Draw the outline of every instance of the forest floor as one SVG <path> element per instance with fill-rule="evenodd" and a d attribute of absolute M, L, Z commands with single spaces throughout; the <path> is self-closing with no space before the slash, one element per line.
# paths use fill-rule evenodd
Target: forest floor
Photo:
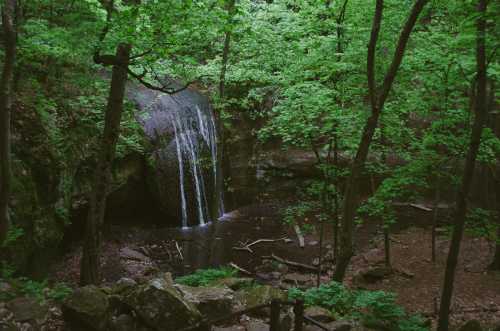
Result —
<path fill-rule="evenodd" d="M 305 273 L 292 267 L 275 270 L 266 269 L 264 265 L 269 262 L 269 256 L 273 254 L 285 259 L 309 265 L 316 265 L 319 252 L 319 242 L 318 233 L 305 234 L 305 248 L 299 248 L 297 235 L 292 228 L 283 224 L 277 216 L 275 207 L 267 205 L 245 208 L 227 215 L 226 220 L 212 226 L 188 230 L 168 229 L 113 228 L 112 234 L 108 235 L 103 246 L 103 265 L 104 281 L 113 282 L 123 277 L 138 278 L 159 272 L 170 271 L 176 276 L 189 273 L 197 269 L 233 263 L 249 271 L 260 281 L 284 287 L 287 279 L 298 278 L 307 286 L 314 286 L 315 275 Z M 346 279 L 348 286 L 393 292 L 398 295 L 398 302 L 411 312 L 418 312 L 435 321 L 450 236 L 444 231 L 440 231 L 437 243 L 437 263 L 431 263 L 430 231 L 425 221 L 417 227 L 408 225 L 397 230 L 391 236 L 393 273 L 375 282 L 360 282 L 358 276 L 373 267 L 384 263 L 383 237 L 377 224 L 369 223 L 358 227 L 356 244 L 358 252 L 353 258 Z M 486 240 L 466 235 L 463 242 L 455 285 L 455 295 L 452 308 L 452 324 L 459 326 L 470 319 L 477 319 L 485 325 L 495 325 L 500 322 L 500 272 L 490 272 L 486 269 L 493 255 L 492 244 Z M 78 277 L 80 249 L 74 249 L 54 268 L 53 279 L 76 284 Z M 279 239 L 275 242 L 260 242 L 250 247 L 250 251 L 241 248 L 260 239 Z M 326 256 L 331 256 L 331 240 L 325 240 Z M 329 281 L 331 270 L 321 278 L 323 282 Z M 326 229 L 325 238 L 332 239 L 331 229 Z"/>

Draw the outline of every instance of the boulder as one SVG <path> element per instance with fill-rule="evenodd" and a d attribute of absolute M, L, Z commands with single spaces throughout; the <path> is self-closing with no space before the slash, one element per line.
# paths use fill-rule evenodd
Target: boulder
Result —
<path fill-rule="evenodd" d="M 107 295 L 102 290 L 95 286 L 87 286 L 75 290 L 64 302 L 62 306 L 63 315 L 65 322 L 76 330 L 106 331 L 111 312 L 110 305 Z"/>
<path fill-rule="evenodd" d="M 132 308 L 144 323 L 153 330 L 164 330 L 167 325 L 173 330 L 181 329 L 190 325 L 196 324 L 201 318 L 201 314 L 195 306 L 183 298 L 177 290 L 169 284 L 167 280 L 163 278 L 155 278 L 129 292 L 124 296 L 123 300 L 128 306 Z"/>
<path fill-rule="evenodd" d="M 460 327 L 459 331 L 481 331 L 483 330 L 479 321 L 475 320 L 471 320 L 467 322 L 461 327 Z"/>
<path fill-rule="evenodd" d="M 246 330 L 249 331 L 268 331 L 270 330 L 270 326 L 262 321 L 251 321 L 246 324 Z"/>
<path fill-rule="evenodd" d="M 222 317 L 232 312 L 234 293 L 231 289 L 223 287 L 193 287 L 182 285 L 176 285 L 176 287 L 181 293 L 184 299 L 194 305 L 201 313 L 201 314 L 210 318 L 215 318 Z"/>
<path fill-rule="evenodd" d="M 254 283 L 254 280 L 251 278 L 246 278 L 230 277 L 228 278 L 224 278 L 217 281 L 216 280 L 215 286 L 221 286 L 229 288 L 234 291 L 238 291 L 238 290 L 251 287 Z"/>
<path fill-rule="evenodd" d="M 287 300 L 287 294 L 283 290 L 267 285 L 256 287 L 246 290 L 241 290 L 237 292 L 236 297 L 237 301 L 241 303 L 245 308 L 249 308 L 261 305 L 270 303 L 274 299 L 283 300 Z M 268 308 L 262 310 L 258 312 L 254 312 L 250 315 L 263 316 L 269 315 L 270 311 Z"/>
<path fill-rule="evenodd" d="M 295 286 L 301 286 L 305 285 L 310 282 L 311 282 L 311 275 L 296 273 L 288 273 L 283 276 L 283 282 L 294 285 Z"/>
<path fill-rule="evenodd" d="M 22 297 L 18 297 L 10 301 L 7 305 L 7 309 L 13 313 L 13 319 L 18 322 L 34 322 L 37 324 L 43 324 L 47 318 L 48 310 L 47 305 L 42 304 L 33 298 Z"/>
<path fill-rule="evenodd" d="M 149 262 L 150 260 L 151 259 L 142 253 L 132 249 L 128 247 L 123 247 L 122 249 L 121 247 L 119 254 L 122 259 L 134 260 L 144 262 Z"/>
<path fill-rule="evenodd" d="M 312 318 L 317 321 L 321 323 L 327 323 L 331 322 L 335 320 L 330 311 L 322 307 L 317 306 L 313 306 L 305 309 L 304 314 L 307 316 Z"/>
<path fill-rule="evenodd" d="M 214 331 L 246 331 L 246 328 L 242 326 L 238 325 L 234 325 L 236 326 L 222 327 L 217 327 L 217 326 L 212 329 Z"/>
<path fill-rule="evenodd" d="M 355 281 L 359 283 L 366 283 L 371 284 L 380 281 L 393 273 L 392 269 L 388 268 L 384 266 L 375 266 L 359 272 L 355 275 Z"/>
<path fill-rule="evenodd" d="M 133 317 L 127 314 L 122 314 L 112 319 L 111 324 L 111 330 L 114 331 L 136 331 L 136 322 Z"/>
<path fill-rule="evenodd" d="M 120 279 L 119 279 L 113 287 L 112 289 L 112 293 L 120 294 L 121 293 L 125 291 L 129 290 L 133 288 L 138 284 L 135 280 L 128 278 L 124 277 Z"/>
<path fill-rule="evenodd" d="M 334 331 L 349 331 L 354 328 L 352 322 L 348 321 L 336 321 L 334 322 L 328 323 L 328 326 L 329 330 Z"/>

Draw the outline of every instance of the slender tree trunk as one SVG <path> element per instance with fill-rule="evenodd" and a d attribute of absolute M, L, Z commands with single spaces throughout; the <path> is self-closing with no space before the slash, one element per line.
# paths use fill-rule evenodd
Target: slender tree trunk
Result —
<path fill-rule="evenodd" d="M 224 102 L 226 94 L 226 76 L 229 59 L 232 33 L 232 29 L 228 28 L 225 33 L 223 50 L 222 55 L 222 62 L 219 79 L 219 96 L 222 107 L 216 114 L 217 124 L 217 130 L 219 134 L 218 149 L 217 161 L 220 165 L 222 170 L 226 164 L 227 164 L 230 170 L 230 159 L 225 148 L 225 129 L 223 123 L 222 116 L 221 116 L 225 106 Z M 232 19 L 236 3 L 236 0 L 227 0 L 226 7 L 227 13 L 229 18 Z M 221 173 L 216 184 L 216 194 L 223 193 L 224 191 L 224 181 Z M 218 201 L 217 196 L 215 201 Z M 230 171 L 226 172 L 230 174 Z M 215 221 L 218 218 L 214 218 Z"/>
<path fill-rule="evenodd" d="M 344 277 L 351 258 L 354 253 L 353 246 L 353 234 L 355 214 L 358 203 L 358 190 L 359 182 L 366 160 L 375 130 L 378 124 L 379 117 L 391 88 L 403 58 L 410 35 L 423 8 L 429 0 L 417 0 L 414 5 L 400 35 L 394 56 L 378 95 L 375 80 L 375 52 L 381 24 L 384 2 L 383 0 L 377 0 L 368 50 L 367 64 L 369 93 L 371 105 L 371 115 L 368 119 L 363 131 L 362 137 L 355 157 L 351 169 L 351 173 L 347 181 L 344 197 L 343 214 L 341 221 L 340 248 L 339 257 L 334 274 L 333 279 L 337 281 L 342 281 Z"/>
<path fill-rule="evenodd" d="M 14 75 L 16 56 L 17 36 L 15 22 L 15 17 L 17 0 L 5 0 L 3 4 L 2 13 L 2 25 L 4 37 L 5 56 L 0 86 L 0 244 L 4 240 L 8 230 L 10 221 L 9 216 L 9 204 L 11 189 L 11 135 L 11 112 L 12 108 Z"/>
<path fill-rule="evenodd" d="M 477 156 L 480 144 L 482 131 L 484 125 L 487 109 L 487 81 L 486 48 L 485 44 L 486 32 L 486 21 L 484 17 L 487 7 L 487 0 L 479 0 L 478 9 L 479 16 L 477 20 L 477 44 L 476 51 L 477 73 L 477 89 L 475 107 L 475 117 L 469 149 L 467 155 L 464 173 L 462 180 L 462 184 L 457 197 L 457 208 L 455 216 L 455 222 L 448 256 L 443 287 L 439 314 L 438 331 L 447 331 L 449 327 L 449 316 L 454 284 L 455 275 L 466 218 L 467 208 L 467 198 L 470 190 Z"/>
<path fill-rule="evenodd" d="M 93 192 L 90 201 L 90 206 L 81 263 L 81 272 L 80 279 L 81 285 L 96 284 L 100 283 L 99 263 L 100 257 L 101 234 L 110 179 L 112 165 L 115 155 L 117 142 L 119 135 L 121 118 L 123 110 L 125 89 L 128 75 L 127 72 L 131 49 L 131 44 L 120 44 L 117 48 L 113 66 L 111 83 L 105 117 L 105 124 L 103 136 L 101 142 L 101 149 L 98 155 L 98 162 L 95 172 Z"/>
<path fill-rule="evenodd" d="M 436 231 L 438 220 L 439 210 L 438 206 L 440 198 L 440 191 L 439 182 L 436 188 L 434 203 L 433 217 L 432 221 L 431 238 L 431 260 L 434 264 L 436 261 Z"/>
<path fill-rule="evenodd" d="M 495 192 L 496 198 L 497 216 L 496 214 L 497 220 L 497 238 L 496 244 L 495 253 L 492 264 L 490 265 L 490 269 L 492 270 L 499 271 L 500 269 L 500 181 L 497 177 L 495 181 L 496 188 Z M 497 171 L 497 176 L 499 175 L 500 169 L 498 170 Z M 497 167 L 500 168 L 499 164 Z"/>
<path fill-rule="evenodd" d="M 491 169 L 491 174 L 490 178 L 492 178 L 494 189 L 495 202 L 497 214 L 497 239 L 496 244 L 495 253 L 492 264 L 490 266 L 490 270 L 500 270 L 500 160 L 497 160 L 496 164 L 496 168 Z M 492 126 L 494 130 L 496 137 L 500 140 L 500 114 L 498 113 L 492 114 Z M 494 109 L 495 105 L 495 91 L 493 83 L 490 90 L 491 91 L 490 98 L 490 113 Z"/>
<path fill-rule="evenodd" d="M 334 238 L 333 247 L 333 253 L 334 261 L 338 260 L 337 259 L 338 249 L 338 244 L 339 222 L 339 186 L 338 169 L 339 165 L 338 154 L 338 136 L 336 132 L 334 135 L 334 168 L 335 170 L 334 175 L 335 183 L 334 206 L 334 225 L 333 234 Z"/>

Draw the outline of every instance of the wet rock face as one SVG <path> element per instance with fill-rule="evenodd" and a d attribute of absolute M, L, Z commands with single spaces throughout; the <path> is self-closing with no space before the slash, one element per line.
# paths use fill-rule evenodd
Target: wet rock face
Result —
<path fill-rule="evenodd" d="M 139 109 L 138 118 L 153 147 L 149 167 L 147 183 L 150 191 L 163 212 L 169 216 L 171 223 L 167 225 L 190 226 L 205 223 L 214 218 L 220 216 L 220 172 L 217 161 L 217 139 L 215 118 L 207 98 L 192 90 L 187 89 L 174 95 L 162 94 L 139 87 L 134 87 L 129 89 L 129 96 L 137 105 Z"/>

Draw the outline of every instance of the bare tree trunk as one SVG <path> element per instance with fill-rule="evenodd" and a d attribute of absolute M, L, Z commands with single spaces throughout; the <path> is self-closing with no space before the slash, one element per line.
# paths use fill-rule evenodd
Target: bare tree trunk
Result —
<path fill-rule="evenodd" d="M 81 263 L 81 270 L 80 279 L 81 285 L 95 284 L 99 284 L 101 280 L 99 272 L 99 267 L 101 239 L 101 233 L 105 210 L 112 165 L 115 155 L 117 142 L 119 135 L 121 118 L 123 110 L 125 89 L 128 75 L 127 71 L 128 67 L 131 49 L 131 44 L 120 44 L 117 48 L 116 54 L 114 57 L 111 83 L 105 117 L 105 124 L 103 136 L 101 142 L 101 149 L 99 153 L 97 167 L 95 173 L 93 190 L 90 202 L 90 206 Z"/>
<path fill-rule="evenodd" d="M 334 135 L 334 164 L 335 170 L 334 175 L 335 183 L 334 206 L 334 222 L 333 227 L 334 225 L 333 234 L 334 238 L 333 247 L 333 253 L 334 261 L 338 260 L 337 259 L 338 251 L 338 244 L 339 222 L 339 188 L 338 169 L 339 165 L 338 154 L 338 136 L 336 132 Z"/>
<path fill-rule="evenodd" d="M 11 189 L 11 136 L 11 115 L 13 95 L 13 87 L 16 56 L 17 36 L 15 22 L 15 17 L 17 0 L 5 0 L 3 4 L 2 13 L 2 25 L 4 37 L 5 56 L 0 88 L 0 244 L 4 240 L 8 230 L 10 222 L 9 215 L 9 204 Z"/>
<path fill-rule="evenodd" d="M 436 261 L 436 230 L 438 221 L 439 209 L 438 207 L 440 198 L 440 190 L 439 183 L 438 183 L 435 194 L 434 205 L 432 224 L 431 235 L 431 260 L 434 264 Z"/>
<path fill-rule="evenodd" d="M 490 270 L 500 270 L 500 160 L 497 160 L 496 165 L 496 170 L 494 165 L 491 170 L 491 174 L 490 178 L 492 178 L 494 188 L 495 202 L 497 214 L 497 237 L 495 253 L 492 264 L 490 266 Z M 500 114 L 489 112 L 493 115 L 492 122 L 492 126 L 494 131 L 497 138 L 500 139 Z M 490 90 L 490 102 L 489 107 L 490 111 L 494 109 L 495 105 L 495 89 L 492 83 Z"/>
<path fill-rule="evenodd" d="M 492 264 L 490 265 L 490 269 L 493 270 L 499 271 L 500 269 L 500 181 L 497 177 L 495 180 L 496 189 L 495 193 L 496 197 L 497 215 L 496 214 L 497 220 L 497 238 L 495 253 Z M 499 175 L 500 169 L 498 170 L 497 171 L 497 176 Z M 499 164 L 497 167 L 500 168 Z"/>
<path fill-rule="evenodd" d="M 481 137 L 487 111 L 487 81 L 486 48 L 485 44 L 486 32 L 486 21 L 484 16 L 487 8 L 487 0 L 479 0 L 477 9 L 480 16 L 477 19 L 477 42 L 476 51 L 477 73 L 477 89 L 475 107 L 475 117 L 470 144 L 466 160 L 465 168 L 462 180 L 462 184 L 457 197 L 457 208 L 455 216 L 455 222 L 447 262 L 440 306 L 438 326 L 437 331 L 447 331 L 449 327 L 449 316 L 454 284 L 455 275 L 466 218 L 467 208 L 467 199 L 471 186 L 475 165 L 476 159 L 480 145 Z"/>
<path fill-rule="evenodd" d="M 378 95 L 375 80 L 375 52 L 381 24 L 384 2 L 383 0 L 377 0 L 368 51 L 367 64 L 369 93 L 371 105 L 371 115 L 368 119 L 363 131 L 362 137 L 355 158 L 351 167 L 351 173 L 347 181 L 344 197 L 343 214 L 341 221 L 340 246 L 339 259 L 338 259 L 333 279 L 337 281 L 342 281 L 344 277 L 351 258 L 354 253 L 353 246 L 353 233 L 355 214 L 358 203 L 358 187 L 359 183 L 376 127 L 377 127 L 380 114 L 383 108 L 403 58 L 410 35 L 423 8 L 429 0 L 417 0 L 414 5 L 400 35 L 394 56 Z"/>

